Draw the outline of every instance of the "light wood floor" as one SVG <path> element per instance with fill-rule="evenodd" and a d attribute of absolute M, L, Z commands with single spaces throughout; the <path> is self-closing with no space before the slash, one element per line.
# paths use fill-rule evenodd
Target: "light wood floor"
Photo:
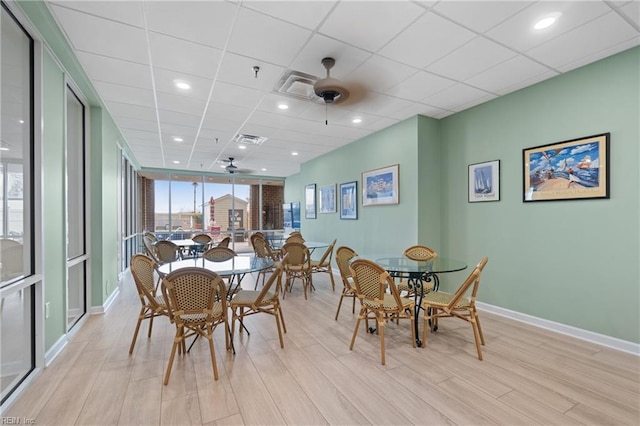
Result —
<path fill-rule="evenodd" d="M 386 366 L 380 365 L 378 337 L 360 330 L 353 352 L 348 348 L 355 321 L 348 305 L 343 307 L 339 321 L 333 321 L 340 292 L 331 292 L 326 273 L 315 276 L 317 290 L 305 302 L 299 283 L 283 302 L 287 330 L 284 350 L 279 347 L 275 323 L 270 316 L 253 316 L 245 322 L 252 335 L 235 336 L 236 355 L 226 352 L 221 327 L 215 333 L 220 380 L 214 381 L 206 342 L 200 338 L 189 355 L 177 358 L 168 387 L 162 383 L 175 329 L 165 318 L 156 319 L 151 339 L 146 336 L 147 324 L 143 324 L 133 356 L 127 353 L 140 306 L 130 276 L 123 283 L 120 297 L 105 315 L 91 317 L 60 355 L 4 415 L 35 419 L 38 425 L 140 424 L 144 425 L 181 424 L 235 425 L 240 424 L 365 424 L 560 425 L 579 424 L 602 425 L 640 425 L 640 358 L 481 312 L 485 338 L 484 361 L 477 360 L 471 327 L 459 319 L 441 320 L 439 332 L 429 335 L 426 349 L 412 348 L 408 322 L 387 326 Z M 252 288 L 250 276 L 243 283 Z"/>

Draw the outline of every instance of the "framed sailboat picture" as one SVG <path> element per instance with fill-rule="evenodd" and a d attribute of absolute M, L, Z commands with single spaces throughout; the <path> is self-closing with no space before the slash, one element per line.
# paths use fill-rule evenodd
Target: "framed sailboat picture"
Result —
<path fill-rule="evenodd" d="M 494 160 L 494 161 L 472 164 L 468 166 L 468 202 L 477 202 L 500 201 L 500 160 Z"/>

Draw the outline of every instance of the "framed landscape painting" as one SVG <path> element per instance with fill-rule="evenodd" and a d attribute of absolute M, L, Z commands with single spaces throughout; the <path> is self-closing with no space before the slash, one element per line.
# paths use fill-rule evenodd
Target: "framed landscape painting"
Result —
<path fill-rule="evenodd" d="M 333 185 L 328 185 L 319 187 L 319 213 L 336 213 L 336 184 L 331 184 Z"/>
<path fill-rule="evenodd" d="M 351 220 L 357 219 L 357 181 L 345 183 L 340 184 L 340 219 Z"/>
<path fill-rule="evenodd" d="M 609 147 L 610 133 L 604 133 L 596 135 L 529 148 L 523 150 L 523 202 L 609 198 Z"/>
<path fill-rule="evenodd" d="M 309 184 L 305 186 L 305 219 L 316 219 L 316 184 Z"/>
<path fill-rule="evenodd" d="M 494 161 L 472 164 L 468 166 L 468 202 L 475 202 L 500 201 L 500 181 L 499 177 L 500 169 L 500 160 L 494 160 Z"/>
<path fill-rule="evenodd" d="M 362 175 L 363 206 L 399 204 L 399 164 L 390 166 L 361 173 Z"/>

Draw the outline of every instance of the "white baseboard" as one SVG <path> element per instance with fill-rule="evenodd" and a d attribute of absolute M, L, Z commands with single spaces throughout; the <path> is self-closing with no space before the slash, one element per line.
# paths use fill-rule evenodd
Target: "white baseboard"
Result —
<path fill-rule="evenodd" d="M 120 287 L 116 286 L 115 290 L 114 290 L 104 303 L 103 305 L 99 306 L 95 306 L 91 307 L 90 312 L 93 315 L 106 313 L 109 308 L 115 300 L 115 298 L 119 295 L 120 291 Z"/>
<path fill-rule="evenodd" d="M 480 310 L 532 325 L 541 328 L 587 341 L 601 345 L 638 356 L 640 356 L 640 344 L 635 343 L 616 338 L 548 320 L 480 302 L 476 302 L 476 306 Z"/>
<path fill-rule="evenodd" d="M 51 363 L 61 352 L 68 343 L 68 336 L 65 334 L 59 338 L 45 354 L 45 367 L 48 367 Z"/>

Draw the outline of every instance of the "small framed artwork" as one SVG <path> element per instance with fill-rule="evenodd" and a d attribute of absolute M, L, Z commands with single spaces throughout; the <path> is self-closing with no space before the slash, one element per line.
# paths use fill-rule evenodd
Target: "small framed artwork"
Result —
<path fill-rule="evenodd" d="M 523 150 L 523 202 L 609 198 L 609 149 L 610 133 L 604 133 L 591 136 L 529 148 Z"/>
<path fill-rule="evenodd" d="M 353 220 L 357 220 L 357 181 L 345 183 L 340 184 L 340 219 Z"/>
<path fill-rule="evenodd" d="M 319 213 L 336 213 L 336 184 L 321 186 L 319 188 Z"/>
<path fill-rule="evenodd" d="M 362 173 L 362 182 L 363 206 L 399 204 L 399 164 L 394 165 L 365 172 Z"/>
<path fill-rule="evenodd" d="M 305 186 L 305 219 L 317 219 L 316 212 L 316 184 L 309 184 Z"/>
<path fill-rule="evenodd" d="M 494 161 L 472 164 L 468 166 L 468 202 L 477 202 L 500 201 L 500 160 L 494 160 Z"/>

